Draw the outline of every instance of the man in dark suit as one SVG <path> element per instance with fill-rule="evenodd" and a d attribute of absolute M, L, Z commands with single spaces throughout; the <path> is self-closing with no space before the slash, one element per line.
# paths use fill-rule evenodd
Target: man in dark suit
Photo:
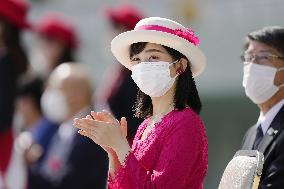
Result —
<path fill-rule="evenodd" d="M 245 52 L 243 56 L 244 66 L 243 84 L 247 96 L 260 108 L 260 115 L 257 123 L 248 130 L 243 140 L 242 149 L 247 150 L 253 149 L 262 152 L 264 155 L 264 165 L 259 187 L 261 189 L 284 189 L 284 27 L 267 27 L 251 33 L 247 37 L 245 47 Z"/>
<path fill-rule="evenodd" d="M 41 98 L 41 106 L 46 117 L 54 122 L 60 123 L 59 128 L 52 138 L 49 146 L 43 160 L 29 167 L 29 178 L 28 189 L 88 189 L 93 186 L 97 189 L 105 189 L 108 170 L 108 160 L 107 155 L 102 148 L 94 143 L 88 138 L 82 137 L 77 133 L 78 129 L 73 126 L 73 121 L 74 117 L 84 117 L 89 114 L 92 109 L 91 106 L 92 90 L 88 73 L 81 64 L 77 64 L 63 63 L 52 72 L 48 81 L 47 87 Z"/>

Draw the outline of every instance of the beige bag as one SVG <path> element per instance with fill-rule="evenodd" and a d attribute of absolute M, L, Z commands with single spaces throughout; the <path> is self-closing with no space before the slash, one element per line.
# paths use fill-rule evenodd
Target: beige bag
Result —
<path fill-rule="evenodd" d="M 219 185 L 218 189 L 257 189 L 258 187 L 262 171 L 264 161 L 264 157 L 262 153 L 255 150 L 239 150 L 241 151 L 237 151 L 233 158 L 228 164 L 224 172 Z"/>

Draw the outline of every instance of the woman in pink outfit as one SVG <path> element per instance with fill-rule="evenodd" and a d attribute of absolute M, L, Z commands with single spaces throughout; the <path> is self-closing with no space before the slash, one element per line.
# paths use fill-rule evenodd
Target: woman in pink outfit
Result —
<path fill-rule="evenodd" d="M 107 112 L 93 112 L 87 117 L 74 120 L 75 126 L 80 129 L 79 133 L 90 138 L 99 145 L 109 154 L 109 170 L 108 189 L 202 189 L 208 165 L 208 150 L 207 139 L 204 125 L 198 114 L 201 109 L 201 104 L 195 84 L 194 78 L 202 72 L 206 65 L 206 58 L 198 47 L 199 41 L 192 30 L 184 27 L 180 24 L 168 19 L 156 17 L 149 17 L 138 22 L 134 30 L 122 33 L 114 38 L 111 43 L 111 49 L 114 55 L 121 64 L 132 71 L 132 78 L 137 85 L 139 90 L 134 108 L 135 116 L 144 118 L 144 122 L 139 127 L 131 148 L 126 139 L 127 120 L 123 118 L 119 121 Z"/>

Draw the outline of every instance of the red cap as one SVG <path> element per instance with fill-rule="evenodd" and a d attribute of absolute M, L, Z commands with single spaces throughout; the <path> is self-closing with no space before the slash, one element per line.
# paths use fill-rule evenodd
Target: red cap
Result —
<path fill-rule="evenodd" d="M 26 1 L 22 0 L 0 0 L 0 17 L 19 28 L 24 29 L 30 28 L 30 26 L 26 19 L 27 14 L 29 7 L 29 6 Z"/>
<path fill-rule="evenodd" d="M 63 41 L 67 46 L 73 49 L 77 48 L 78 46 L 78 41 L 74 26 L 70 23 L 68 19 L 62 15 L 57 13 L 49 13 L 49 14 L 43 17 L 39 23 L 35 26 L 36 31 L 40 34 Z"/>
<path fill-rule="evenodd" d="M 114 22 L 118 24 L 120 24 L 124 26 L 128 29 L 130 30 L 134 29 L 135 26 L 143 17 L 137 9 L 129 5 L 122 5 L 122 6 L 112 9 L 108 9 L 107 12 L 107 16 Z"/>

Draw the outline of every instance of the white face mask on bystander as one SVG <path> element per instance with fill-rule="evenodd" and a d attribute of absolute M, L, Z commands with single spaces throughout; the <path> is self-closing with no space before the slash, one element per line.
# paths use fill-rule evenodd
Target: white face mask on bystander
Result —
<path fill-rule="evenodd" d="M 62 91 L 53 89 L 47 89 L 43 94 L 41 98 L 41 106 L 43 113 L 46 117 L 48 119 L 56 123 L 62 123 L 67 118 L 69 109 L 68 110 L 68 105 L 65 97 Z"/>
<path fill-rule="evenodd" d="M 244 65 L 243 82 L 243 86 L 245 89 L 246 95 L 256 104 L 260 104 L 265 102 L 271 98 L 280 88 L 284 86 L 284 84 L 277 86 L 274 83 L 274 79 L 277 72 L 280 71 L 284 70 L 284 68 L 276 69 L 277 68 L 261 65 L 260 65 L 250 62 L 245 62 Z"/>
<path fill-rule="evenodd" d="M 132 74 L 131 76 L 134 81 L 141 91 L 150 96 L 151 97 L 158 97 L 162 96 L 172 87 L 174 83 L 176 78 L 178 75 L 172 78 L 170 74 L 170 66 L 175 63 L 178 61 L 176 61 L 172 63 L 161 61 L 158 62 L 142 62 L 133 66 L 132 67 Z"/>

